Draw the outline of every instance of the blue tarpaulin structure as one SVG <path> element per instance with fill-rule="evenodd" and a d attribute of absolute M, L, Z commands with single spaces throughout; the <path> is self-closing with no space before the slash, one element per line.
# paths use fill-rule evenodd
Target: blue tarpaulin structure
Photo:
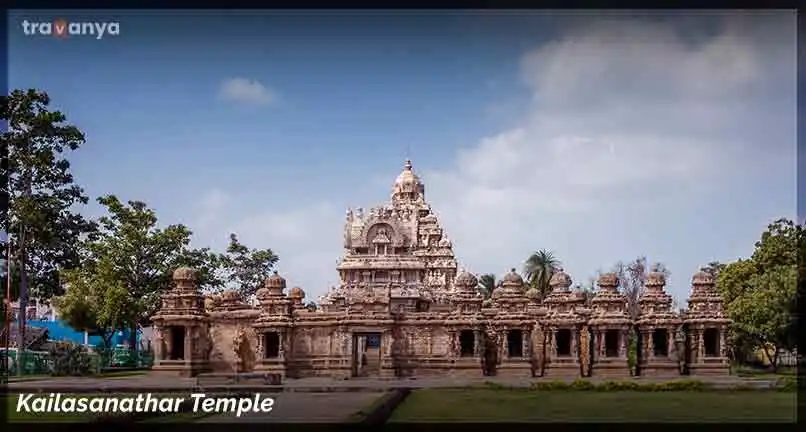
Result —
<path fill-rule="evenodd" d="M 48 339 L 56 341 L 67 341 L 79 344 L 85 344 L 85 332 L 81 332 L 74 329 L 64 322 L 60 320 L 51 321 L 47 320 L 28 320 L 26 324 L 30 327 L 36 327 L 48 329 Z M 112 338 L 111 345 L 114 346 L 125 344 L 129 342 L 129 331 L 117 331 Z M 87 336 L 87 341 L 90 346 L 102 345 L 103 342 L 101 336 Z M 139 331 L 137 339 L 139 345 L 140 337 Z"/>

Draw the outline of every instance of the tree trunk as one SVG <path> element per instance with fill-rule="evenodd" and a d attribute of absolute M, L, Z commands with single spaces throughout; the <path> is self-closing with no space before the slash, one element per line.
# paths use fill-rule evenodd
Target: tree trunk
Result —
<path fill-rule="evenodd" d="M 25 341 L 28 295 L 28 281 L 26 267 L 25 234 L 24 226 L 20 230 L 19 248 L 20 246 L 20 281 L 19 304 L 18 321 L 17 344 L 17 375 L 20 376 L 23 374 L 23 353 L 25 349 Z"/>
<path fill-rule="evenodd" d="M 762 342 L 762 349 L 765 355 L 770 362 L 770 368 L 774 371 L 776 366 L 775 364 L 777 361 L 777 357 L 775 360 L 773 357 L 770 353 L 767 343 Z"/>
<path fill-rule="evenodd" d="M 23 352 L 25 349 L 25 336 L 27 312 L 28 294 L 28 281 L 26 265 L 27 264 L 26 241 L 26 228 L 23 222 L 20 227 L 19 249 L 20 278 L 19 306 L 18 327 L 18 347 L 17 354 L 18 376 L 22 375 L 23 366 L 22 362 L 23 358 Z M 26 173 L 26 181 L 24 195 L 26 198 L 30 198 L 32 194 L 32 182 L 33 172 L 29 168 Z M 28 147 L 26 153 L 30 154 L 30 147 Z"/>

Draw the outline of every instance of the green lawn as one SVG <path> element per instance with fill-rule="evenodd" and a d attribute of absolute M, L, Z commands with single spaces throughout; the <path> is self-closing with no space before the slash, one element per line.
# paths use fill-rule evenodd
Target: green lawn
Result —
<path fill-rule="evenodd" d="M 796 422 L 796 392 L 752 391 L 735 392 L 719 391 L 687 392 L 617 392 L 575 391 L 537 391 L 502 389 L 425 389 L 415 391 L 396 409 L 390 421 L 395 422 L 611 422 L 742 422 L 750 421 L 767 422 Z"/>

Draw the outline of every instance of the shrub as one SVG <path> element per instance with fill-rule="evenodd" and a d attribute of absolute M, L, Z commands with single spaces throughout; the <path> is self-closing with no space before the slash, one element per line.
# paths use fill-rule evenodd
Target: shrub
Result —
<path fill-rule="evenodd" d="M 569 384 L 563 381 L 558 381 L 538 382 L 540 381 L 532 383 L 532 388 L 536 390 L 568 390 L 571 388 Z"/>
<path fill-rule="evenodd" d="M 780 391 L 793 392 L 798 390 L 798 382 L 796 378 L 792 377 L 784 377 L 777 380 L 775 388 Z"/>
<path fill-rule="evenodd" d="M 84 347 L 80 345 L 69 343 L 57 343 L 52 346 L 50 350 L 50 355 L 52 362 L 51 375 L 56 376 L 86 376 L 94 374 L 90 356 Z"/>
<path fill-rule="evenodd" d="M 554 391 L 560 390 L 571 391 L 597 391 L 606 392 L 629 391 L 661 392 L 666 391 L 702 391 L 705 387 L 703 382 L 695 380 L 680 380 L 661 383 L 639 383 L 632 381 L 607 381 L 597 385 L 588 380 L 582 379 L 577 379 L 570 383 L 562 381 L 535 382 L 530 387 L 535 390 Z"/>
<path fill-rule="evenodd" d="M 704 385 L 703 382 L 696 380 L 678 380 L 676 381 L 672 381 L 661 383 L 651 384 L 647 384 L 649 391 L 700 391 L 704 389 Z"/>
<path fill-rule="evenodd" d="M 576 379 L 570 384 L 569 388 L 573 390 L 577 390 L 586 391 L 595 390 L 596 386 L 588 380 L 580 379 Z"/>
<path fill-rule="evenodd" d="M 600 384 L 595 387 L 595 390 L 600 391 L 637 391 L 641 389 L 641 386 L 637 383 L 629 381 L 607 381 Z"/>
<path fill-rule="evenodd" d="M 634 330 L 631 330 L 628 334 L 628 339 L 627 360 L 630 373 L 634 376 L 636 375 L 638 359 L 638 342 L 636 334 Z"/>

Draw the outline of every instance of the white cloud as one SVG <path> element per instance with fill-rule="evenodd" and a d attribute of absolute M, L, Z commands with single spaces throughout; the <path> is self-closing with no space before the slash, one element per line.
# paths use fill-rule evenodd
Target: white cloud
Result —
<path fill-rule="evenodd" d="M 640 255 L 664 262 L 673 270 L 672 292 L 681 299 L 686 297 L 689 276 L 702 264 L 714 259 L 729 260 L 747 253 L 768 220 L 794 212 L 795 100 L 795 20 L 792 14 L 767 15 L 764 19 L 744 19 L 726 15 L 719 30 L 709 38 L 691 39 L 691 26 L 673 26 L 670 22 L 613 19 L 589 20 L 522 56 L 520 78 L 533 98 L 527 110 L 510 119 L 515 126 L 458 150 L 455 160 L 442 169 L 423 173 L 429 197 L 454 245 L 459 259 L 473 271 L 499 273 L 520 264 L 529 251 L 549 247 L 563 259 L 566 269 L 576 281 L 585 281 L 597 270 Z M 247 245 L 270 245 L 281 256 L 279 267 L 293 285 L 300 284 L 310 294 L 320 294 L 336 279 L 335 262 L 341 252 L 342 203 L 313 202 L 290 203 L 291 209 L 221 216 L 229 232 L 238 232 Z M 748 201 L 743 190 L 761 184 L 793 193 L 791 203 L 778 200 L 775 208 Z M 232 88 L 264 88 L 242 82 Z M 765 194 L 756 189 L 753 200 Z M 397 173 L 389 172 L 389 182 Z"/>
<path fill-rule="evenodd" d="M 230 78 L 222 82 L 219 89 L 219 97 L 224 100 L 243 103 L 259 105 L 268 105 L 276 102 L 276 95 L 271 89 L 265 86 L 257 80 L 244 78 Z"/>
<path fill-rule="evenodd" d="M 522 261 L 529 252 L 544 246 L 557 252 L 574 278 L 582 282 L 598 268 L 608 268 L 615 261 L 644 254 L 671 265 L 678 278 L 675 290 L 679 297 L 685 296 L 689 276 L 716 251 L 723 251 L 726 245 L 701 245 L 696 238 L 712 224 L 731 224 L 730 220 L 713 221 L 715 212 L 706 201 L 748 177 L 762 177 L 775 170 L 794 183 L 795 115 L 795 84 L 794 17 L 789 14 L 775 20 L 726 18 L 719 34 L 697 45 L 685 39 L 687 28 L 635 20 L 609 19 L 585 22 L 557 39 L 523 55 L 520 76 L 532 95 L 531 107 L 513 127 L 458 152 L 455 166 L 425 174 L 431 197 L 455 243 L 457 253 L 477 272 L 500 272 Z M 761 218 L 741 225 L 746 254 L 767 221 L 782 209 L 769 209 Z M 702 220 L 695 233 L 679 225 L 681 220 L 696 219 L 698 211 Z M 684 253 L 679 244 L 686 241 L 691 244 L 688 258 L 668 255 Z"/>

